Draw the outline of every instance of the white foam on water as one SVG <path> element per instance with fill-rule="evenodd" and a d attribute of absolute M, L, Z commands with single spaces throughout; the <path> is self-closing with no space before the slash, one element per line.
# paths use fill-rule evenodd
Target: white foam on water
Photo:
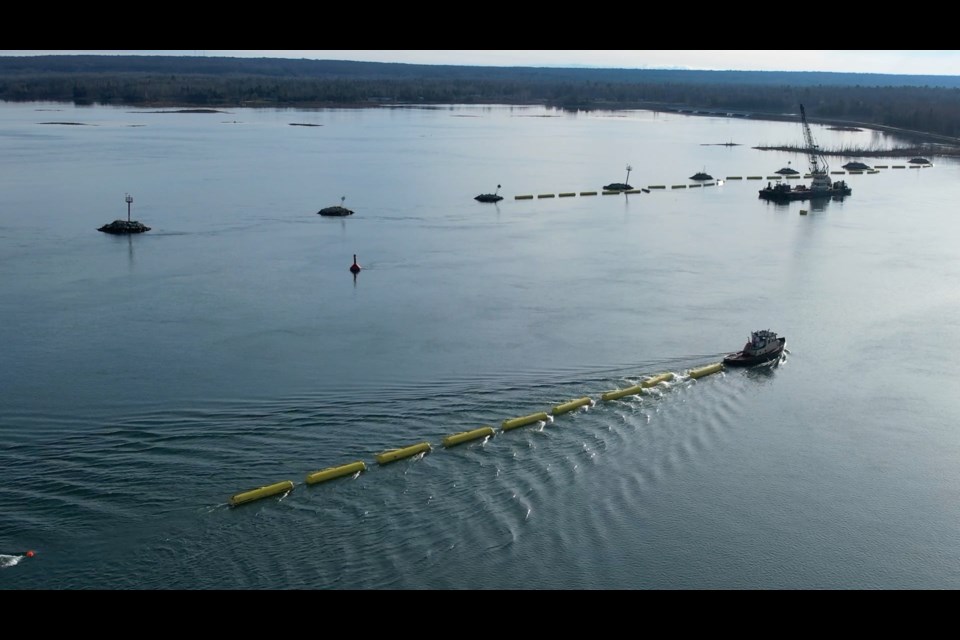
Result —
<path fill-rule="evenodd" d="M 0 568 L 5 568 L 14 566 L 23 560 L 26 557 L 22 555 L 12 555 L 0 554 Z"/>

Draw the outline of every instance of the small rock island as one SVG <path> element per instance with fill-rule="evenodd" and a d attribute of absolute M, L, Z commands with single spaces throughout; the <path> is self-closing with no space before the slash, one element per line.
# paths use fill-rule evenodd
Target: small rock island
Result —
<path fill-rule="evenodd" d="M 114 234 L 127 234 L 142 233 L 150 230 L 151 228 L 137 221 L 117 220 L 98 228 L 98 231 Z"/>
<path fill-rule="evenodd" d="M 340 217 L 352 215 L 355 212 L 342 206 L 346 196 L 341 196 L 341 205 L 337 205 L 324 208 L 318 211 L 318 215 L 325 216 L 331 216 Z"/>
<path fill-rule="evenodd" d="M 629 191 L 634 188 L 629 183 L 629 175 L 632 170 L 632 166 L 628 165 L 626 167 L 627 172 L 625 181 L 622 183 L 612 183 L 604 185 L 603 189 L 608 192 L 617 191 Z"/>
<path fill-rule="evenodd" d="M 151 228 L 138 221 L 130 220 L 130 210 L 133 199 L 129 194 L 125 194 L 125 200 L 128 206 L 128 216 L 126 220 L 118 219 L 99 228 L 98 231 L 118 235 L 123 235 L 141 233 L 151 230 Z"/>
<path fill-rule="evenodd" d="M 628 191 L 634 188 L 628 183 L 609 183 L 611 184 L 604 185 L 603 188 L 604 191 Z"/>
<path fill-rule="evenodd" d="M 845 169 L 849 171 L 863 171 L 872 169 L 870 166 L 864 163 L 857 161 L 849 162 L 841 166 Z"/>
<path fill-rule="evenodd" d="M 498 192 L 502 185 L 498 184 L 497 189 L 494 193 L 485 193 L 477 195 L 474 199 L 480 202 L 498 202 L 504 199 L 502 196 L 499 196 Z"/>

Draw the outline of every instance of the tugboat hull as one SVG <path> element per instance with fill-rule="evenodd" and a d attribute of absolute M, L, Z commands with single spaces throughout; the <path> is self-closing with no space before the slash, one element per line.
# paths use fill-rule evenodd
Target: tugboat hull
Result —
<path fill-rule="evenodd" d="M 743 351 L 731 354 L 726 357 L 722 361 L 724 365 L 734 367 L 738 366 L 743 367 L 757 365 L 777 359 L 782 355 L 785 348 L 786 337 L 780 337 L 778 340 L 778 346 L 774 349 L 761 354 L 750 354 Z"/>

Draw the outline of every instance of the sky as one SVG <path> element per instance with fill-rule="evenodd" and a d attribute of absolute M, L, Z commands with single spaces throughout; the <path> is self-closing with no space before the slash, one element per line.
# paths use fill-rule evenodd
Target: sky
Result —
<path fill-rule="evenodd" d="M 194 55 L 236 57 L 268 57 L 329 60 L 341 60 L 449 65 L 545 67 L 581 67 L 639 69 L 665 69 L 846 72 L 918 75 L 960 75 L 960 50 L 856 50 L 0 50 L 0 56 L 25 55 Z"/>

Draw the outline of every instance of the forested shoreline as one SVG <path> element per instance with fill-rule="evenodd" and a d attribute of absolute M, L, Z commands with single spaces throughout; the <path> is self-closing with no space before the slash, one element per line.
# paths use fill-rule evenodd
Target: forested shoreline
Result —
<path fill-rule="evenodd" d="M 810 122 L 871 126 L 948 144 L 960 144 L 960 76 L 909 76 L 834 73 L 472 67 L 254 58 L 250 59 L 161 56 L 0 56 L 0 101 L 42 101 L 146 107 L 194 107 L 217 108 L 258 107 L 302 108 L 464 104 L 535 104 L 563 110 L 646 109 L 765 119 L 796 119 L 799 103 L 804 103 Z"/>

